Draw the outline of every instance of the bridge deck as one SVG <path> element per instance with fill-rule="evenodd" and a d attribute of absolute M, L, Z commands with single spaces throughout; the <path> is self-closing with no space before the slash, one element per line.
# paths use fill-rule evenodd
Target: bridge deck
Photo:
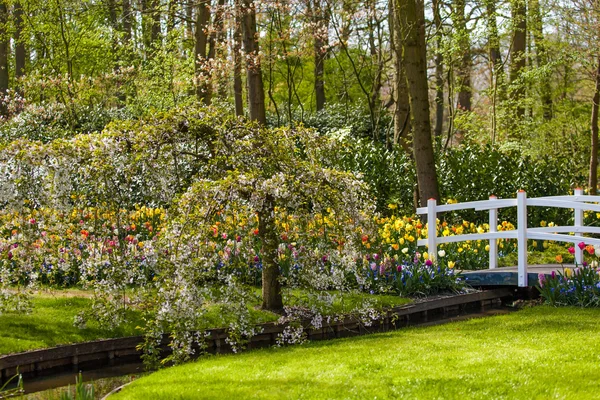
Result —
<path fill-rule="evenodd" d="M 462 275 L 464 276 L 467 283 L 472 286 L 518 286 L 518 269 L 515 265 L 514 267 L 505 267 L 493 269 L 470 271 L 462 271 Z M 538 274 L 551 275 L 552 271 L 563 272 L 563 266 L 559 264 L 546 264 L 544 265 L 529 265 L 527 269 L 528 271 L 528 286 L 531 287 L 538 285 Z M 564 265 L 564 268 L 574 268 L 574 265 Z"/>

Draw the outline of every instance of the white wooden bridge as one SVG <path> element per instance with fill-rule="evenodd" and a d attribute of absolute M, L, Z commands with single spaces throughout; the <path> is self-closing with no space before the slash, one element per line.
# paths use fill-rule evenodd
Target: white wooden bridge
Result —
<path fill-rule="evenodd" d="M 527 198 L 526 192 L 521 190 L 514 199 L 498 199 L 494 196 L 490 196 L 489 200 L 439 205 L 435 199 L 429 199 L 427 207 L 417 208 L 417 214 L 427 215 L 427 222 L 436 221 L 438 213 L 471 209 L 489 211 L 489 232 L 472 234 L 437 237 L 436 223 L 427 223 L 428 238 L 418 240 L 418 246 L 427 246 L 430 255 L 436 258 L 438 244 L 466 241 L 485 240 L 489 241 L 489 273 L 499 276 L 504 272 L 518 275 L 517 283 L 520 288 L 528 286 L 528 274 L 533 272 L 554 270 L 557 266 L 529 266 L 527 260 L 527 239 L 542 240 L 574 243 L 576 264 L 582 265 L 583 259 L 583 250 L 576 245 L 583 242 L 587 245 L 600 245 L 600 239 L 582 236 L 586 234 L 600 234 L 600 227 L 584 226 L 584 211 L 600 212 L 600 196 L 584 195 L 583 190 L 578 188 L 574 190 L 574 195 L 533 198 Z M 529 228 L 527 224 L 527 215 L 528 207 L 552 207 L 570 209 L 574 211 L 574 224 L 570 226 L 560 226 Z M 518 251 L 518 267 L 497 268 L 498 262 L 498 239 L 516 239 Z M 497 231 L 498 221 L 498 209 L 517 206 L 517 224 L 515 230 L 503 231 Z M 477 271 L 479 276 L 485 271 Z"/>

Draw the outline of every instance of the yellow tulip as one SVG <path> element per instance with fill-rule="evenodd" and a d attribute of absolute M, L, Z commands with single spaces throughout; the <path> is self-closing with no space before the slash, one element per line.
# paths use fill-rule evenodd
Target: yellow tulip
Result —
<path fill-rule="evenodd" d="M 565 268 L 564 272 L 566 277 L 569 278 L 573 275 L 572 270 L 569 268 Z"/>

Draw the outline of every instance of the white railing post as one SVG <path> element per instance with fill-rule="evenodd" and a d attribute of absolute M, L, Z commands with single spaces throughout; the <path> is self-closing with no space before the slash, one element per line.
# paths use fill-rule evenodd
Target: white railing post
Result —
<path fill-rule="evenodd" d="M 526 287 L 528 283 L 527 266 L 527 198 L 525 190 L 519 190 L 517 194 L 517 223 L 518 257 L 518 287 Z"/>
<path fill-rule="evenodd" d="M 584 214 L 582 209 L 574 209 L 574 228 L 583 227 L 583 220 Z M 583 250 L 578 247 L 578 243 L 582 240 L 578 240 L 574 242 L 575 254 L 575 261 L 577 265 L 582 265 L 583 259 Z M 577 188 L 573 191 L 575 196 L 580 196 L 583 194 L 583 190 L 581 188 Z M 582 237 L 581 233 L 575 231 L 574 236 L 577 237 Z M 577 198 L 574 199 L 577 201 Z"/>
<path fill-rule="evenodd" d="M 489 268 L 492 269 L 497 268 L 498 255 L 497 248 L 497 239 L 489 239 Z M 489 210 L 489 232 L 497 232 L 498 216 L 498 209 L 493 208 Z M 491 195 L 488 200 L 497 200 L 497 196 Z"/>
<path fill-rule="evenodd" d="M 429 256 L 431 261 L 435 261 L 437 257 L 437 222 L 436 199 L 430 198 L 432 199 L 428 199 L 427 206 L 428 237 L 427 242 Z"/>

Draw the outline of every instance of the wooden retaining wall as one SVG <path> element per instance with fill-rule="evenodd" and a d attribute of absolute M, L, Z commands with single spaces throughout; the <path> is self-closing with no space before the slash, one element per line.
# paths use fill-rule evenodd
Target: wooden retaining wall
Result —
<path fill-rule="evenodd" d="M 67 371 L 85 371 L 110 366 L 141 362 L 141 352 L 135 348 L 143 341 L 142 335 L 123 338 L 100 340 L 8 355 L 0 357 L 0 384 L 19 372 L 26 377 L 50 375 Z M 501 288 L 491 290 L 436 299 L 397 307 L 387 310 L 384 316 L 367 327 L 362 324 L 355 318 L 349 316 L 332 323 L 323 323 L 322 328 L 306 330 L 308 340 L 320 340 L 361 335 L 370 333 L 383 332 L 421 323 L 433 321 L 471 312 L 480 312 L 488 308 L 496 308 L 512 297 L 515 291 L 508 288 Z M 276 344 L 277 336 L 283 332 L 286 326 L 275 323 L 261 324 L 262 332 L 251 338 L 248 348 L 268 347 Z M 226 343 L 227 333 L 226 329 L 214 329 L 209 331 L 206 351 L 213 354 L 231 352 L 231 347 Z M 165 349 L 170 339 L 165 335 L 163 342 Z"/>

